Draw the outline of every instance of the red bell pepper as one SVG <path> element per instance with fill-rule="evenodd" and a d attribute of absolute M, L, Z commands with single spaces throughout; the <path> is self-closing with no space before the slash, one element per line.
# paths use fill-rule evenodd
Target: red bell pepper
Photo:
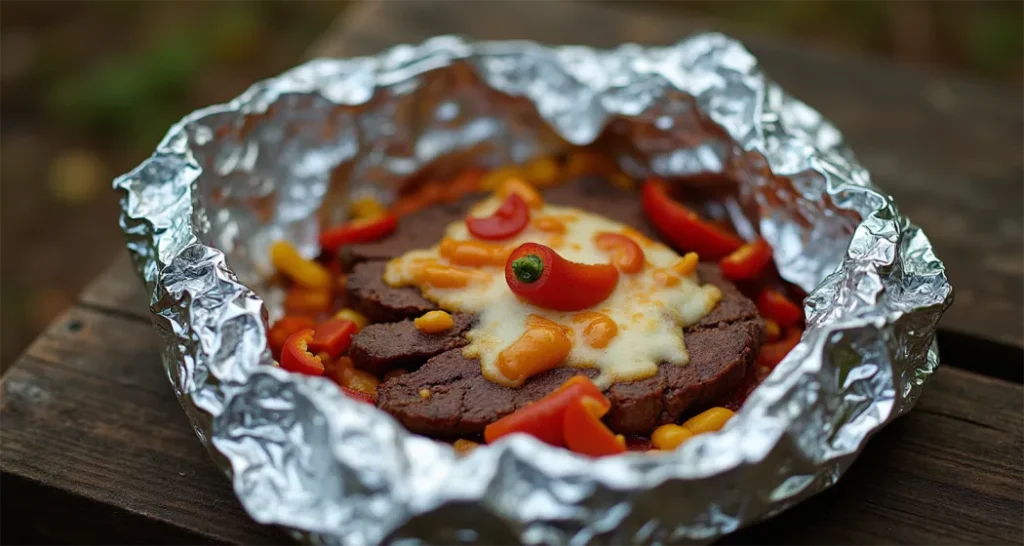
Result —
<path fill-rule="evenodd" d="M 643 268 L 645 261 L 644 253 L 640 246 L 631 238 L 621 233 L 601 232 L 595 238 L 595 245 L 600 250 L 612 253 L 612 263 L 624 273 L 631 274 L 639 272 Z"/>
<path fill-rule="evenodd" d="M 352 336 L 359 331 L 358 326 L 351 320 L 340 318 L 332 318 L 321 323 L 314 328 L 314 334 L 309 343 L 309 350 L 315 353 L 325 352 L 332 358 L 336 358 L 346 352 L 351 342 Z"/>
<path fill-rule="evenodd" d="M 721 260 L 720 265 L 723 275 L 732 280 L 748 280 L 756 278 L 772 260 L 772 249 L 764 239 L 759 238 L 751 243 L 747 243 Z"/>
<path fill-rule="evenodd" d="M 360 402 L 366 403 L 372 405 L 376 405 L 374 400 L 371 395 L 343 386 L 339 386 L 342 392 L 346 395 Z"/>
<path fill-rule="evenodd" d="M 299 314 L 315 314 L 329 311 L 333 303 L 334 297 L 331 290 L 311 289 L 296 285 L 289 288 L 284 301 L 284 308 L 288 313 Z"/>
<path fill-rule="evenodd" d="M 794 325 L 800 322 L 803 318 L 803 310 L 796 304 L 787 299 L 782 293 L 774 289 L 768 288 L 764 288 L 757 297 L 756 304 L 758 309 L 762 317 L 773 320 L 780 326 L 785 327 Z"/>
<path fill-rule="evenodd" d="M 318 240 L 323 251 L 334 251 L 343 245 L 374 242 L 390 235 L 397 228 L 397 217 L 393 214 L 386 214 L 382 216 L 351 221 L 341 226 L 321 232 Z"/>
<path fill-rule="evenodd" d="M 798 343 L 803 332 L 798 328 L 791 327 L 786 329 L 786 334 L 784 338 L 775 342 L 762 345 L 756 360 L 757 365 L 773 369 Z"/>
<path fill-rule="evenodd" d="M 315 323 L 311 318 L 303 316 L 295 316 L 289 315 L 283 317 L 275 322 L 270 328 L 267 333 L 269 347 L 275 359 L 280 359 L 281 351 L 288 337 L 297 331 L 314 327 Z"/>
<path fill-rule="evenodd" d="M 564 432 L 566 447 L 574 452 L 594 457 L 598 457 L 622 453 L 626 451 L 625 438 L 616 435 L 599 419 L 610 409 L 597 400 L 588 396 L 583 396 L 571 401 L 565 410 L 563 418 Z"/>
<path fill-rule="evenodd" d="M 524 433 L 529 434 L 551 445 L 560 447 L 565 445 L 564 430 L 564 412 L 571 402 L 585 396 L 594 400 L 607 410 L 610 409 L 610 403 L 593 383 L 586 376 L 578 375 L 569 379 L 553 392 L 488 425 L 484 430 L 485 442 L 492 443 L 500 438 L 513 433 Z"/>
<path fill-rule="evenodd" d="M 555 251 L 549 247 L 535 243 L 526 243 L 513 250 L 506 264 L 505 277 L 511 290 L 522 299 L 537 306 L 560 311 L 575 311 L 585 309 L 604 301 L 614 290 L 618 281 L 619 271 L 611 264 L 581 264 L 564 259 Z"/>
<path fill-rule="evenodd" d="M 324 375 L 325 367 L 321 359 L 309 350 L 309 343 L 313 338 L 314 330 L 308 328 L 294 333 L 286 340 L 281 353 L 280 365 L 284 370 L 310 375 Z"/>
<path fill-rule="evenodd" d="M 502 205 L 491 216 L 483 217 L 467 216 L 466 221 L 467 228 L 472 235 L 478 238 L 488 240 L 500 240 L 509 238 L 518 234 L 528 225 L 530 216 L 529 208 L 525 200 L 519 194 L 511 193 L 506 198 Z"/>
<path fill-rule="evenodd" d="M 695 252 L 704 259 L 719 259 L 735 251 L 742 246 L 743 242 L 740 238 L 707 221 L 703 220 L 693 211 L 672 199 L 669 195 L 664 181 L 657 179 L 649 179 L 644 185 L 642 195 L 642 203 L 646 215 L 659 231 L 678 249 Z"/>

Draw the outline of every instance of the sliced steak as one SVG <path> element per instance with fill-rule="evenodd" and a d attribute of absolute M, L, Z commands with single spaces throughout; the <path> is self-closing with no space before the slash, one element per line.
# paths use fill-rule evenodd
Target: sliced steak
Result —
<path fill-rule="evenodd" d="M 349 354 L 356 367 L 367 370 L 379 376 L 395 368 L 417 368 L 432 357 L 449 350 L 465 346 L 468 342 L 462 335 L 473 323 L 473 316 L 464 314 L 453 314 L 454 327 L 442 333 L 434 334 L 425 334 L 417 330 L 412 320 L 404 320 L 399 322 L 371 324 L 353 336 Z"/>
<path fill-rule="evenodd" d="M 715 317 L 713 321 L 704 321 L 685 330 L 685 341 L 690 357 L 690 364 L 683 366 L 662 362 L 656 376 L 643 380 L 613 385 L 606 393 L 612 403 L 612 410 L 605 419 L 612 429 L 621 434 L 646 434 L 659 425 L 678 421 L 681 416 L 711 406 L 741 384 L 760 347 L 763 324 L 750 302 L 720 276 L 709 275 L 705 282 L 712 282 L 722 289 L 724 297 L 709 317 Z M 441 437 L 480 433 L 487 424 L 551 392 L 572 375 L 581 374 L 596 377 L 597 371 L 592 369 L 558 368 L 534 377 L 518 388 L 502 387 L 483 378 L 478 360 L 464 358 L 459 348 L 429 359 L 419 370 L 387 381 L 378 387 L 378 406 L 393 415 L 414 432 Z M 427 399 L 421 395 L 421 391 L 430 391 Z"/>
<path fill-rule="evenodd" d="M 436 305 L 422 296 L 420 290 L 414 287 L 393 288 L 387 285 L 382 278 L 386 263 L 382 261 L 368 261 L 356 265 L 348 275 L 346 281 L 347 303 L 370 319 L 371 322 L 395 322 L 406 318 L 419 316 L 428 311 L 437 309 Z"/>

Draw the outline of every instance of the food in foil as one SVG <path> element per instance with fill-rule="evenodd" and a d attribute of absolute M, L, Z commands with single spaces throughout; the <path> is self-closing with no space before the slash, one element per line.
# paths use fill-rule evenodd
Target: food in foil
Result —
<path fill-rule="evenodd" d="M 274 242 L 269 252 L 284 292 L 284 315 L 268 329 L 268 343 L 282 368 L 292 372 L 327 376 L 358 400 L 373 402 L 413 432 L 448 441 L 491 443 L 516 432 L 589 456 L 614 455 L 628 450 L 674 449 L 697 434 L 720 429 L 748 394 L 799 341 L 803 319 L 798 290 L 778 280 L 770 246 L 756 234 L 747 242 L 727 220 L 700 217 L 712 200 L 686 195 L 693 179 L 634 181 L 594 150 L 578 150 L 533 162 L 534 168 L 465 169 L 450 180 L 410 185 L 389 208 L 367 196 L 350 204 L 350 221 L 320 228 L 320 258 L 307 261 L 285 241 Z"/>

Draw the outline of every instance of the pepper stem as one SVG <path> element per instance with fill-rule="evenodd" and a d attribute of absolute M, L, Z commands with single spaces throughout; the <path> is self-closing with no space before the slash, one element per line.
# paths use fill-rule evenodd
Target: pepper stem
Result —
<path fill-rule="evenodd" d="M 537 254 L 528 254 L 512 261 L 512 269 L 515 276 L 519 281 L 529 284 L 538 280 L 542 275 L 544 268 L 543 260 Z"/>

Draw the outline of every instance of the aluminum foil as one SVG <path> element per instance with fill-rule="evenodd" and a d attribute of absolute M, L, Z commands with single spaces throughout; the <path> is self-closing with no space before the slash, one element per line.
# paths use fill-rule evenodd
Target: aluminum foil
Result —
<path fill-rule="evenodd" d="M 624 46 L 608 51 L 520 42 L 476 42 L 441 36 L 417 46 L 398 46 L 375 57 L 315 60 L 253 87 L 230 103 L 199 110 L 172 127 L 151 158 L 113 183 L 122 193 L 122 225 L 136 267 L 149 289 L 153 323 L 163 337 L 163 360 L 170 380 L 199 437 L 230 476 L 244 508 L 258 522 L 284 526 L 310 542 L 357 544 L 387 542 L 475 543 L 606 543 L 705 542 L 788 507 L 836 482 L 874 432 L 910 408 L 939 361 L 934 339 L 937 321 L 952 299 L 952 290 L 927 238 L 871 180 L 830 123 L 768 79 L 740 43 L 719 34 L 701 34 L 669 47 Z M 776 250 L 776 264 L 784 277 L 810 292 L 805 308 L 808 327 L 798 347 L 777 367 L 721 432 L 696 437 L 677 451 L 591 460 L 518 436 L 458 458 L 448 446 L 407 432 L 387 414 L 345 398 L 328 379 L 293 375 L 273 366 L 264 338 L 268 317 L 278 310 L 280 297 L 264 285 L 269 242 L 286 237 L 312 256 L 318 220 L 338 220 L 346 200 L 370 191 L 387 200 L 405 177 L 434 161 L 461 157 L 496 165 L 592 142 L 605 130 L 622 165 L 636 176 L 651 172 L 666 176 L 725 170 L 740 181 L 740 194 L 725 207 L 742 230 L 761 232 Z"/>

